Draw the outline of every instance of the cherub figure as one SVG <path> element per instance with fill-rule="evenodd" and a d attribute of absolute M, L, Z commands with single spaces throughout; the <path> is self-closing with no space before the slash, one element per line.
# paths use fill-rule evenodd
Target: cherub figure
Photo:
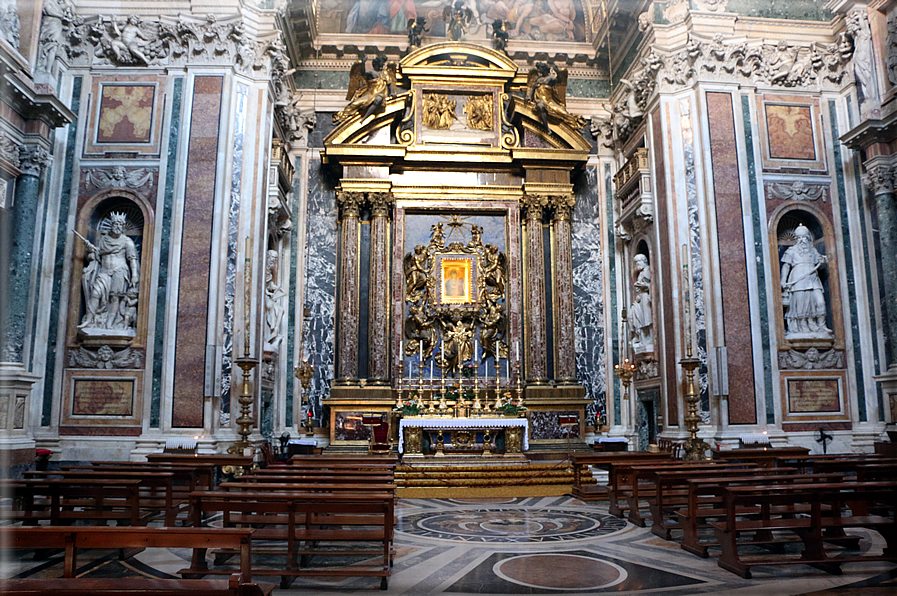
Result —
<path fill-rule="evenodd" d="M 137 63 L 148 65 L 150 61 L 144 51 L 152 40 L 146 36 L 140 28 L 141 21 L 137 15 L 130 15 L 120 30 L 116 19 L 111 19 L 114 36 L 109 43 L 116 57 L 122 64 Z"/>
<path fill-rule="evenodd" d="M 408 21 L 408 35 L 409 49 L 413 47 L 420 47 L 422 44 L 422 38 L 424 33 L 429 31 L 429 28 L 425 28 L 426 21 L 424 17 L 418 17 L 415 19 L 411 17 Z"/>
<path fill-rule="evenodd" d="M 350 82 L 346 98 L 351 100 L 347 107 L 333 116 L 335 122 L 342 122 L 352 117 L 357 113 L 363 113 L 362 118 L 366 118 L 380 109 L 388 98 L 395 94 L 396 72 L 396 66 L 394 62 L 388 62 L 385 55 L 381 54 L 372 60 L 372 71 L 364 72 L 364 61 L 359 61 L 354 64 L 350 72 Z"/>
<path fill-rule="evenodd" d="M 567 69 L 558 69 L 543 62 L 537 62 L 534 69 L 528 73 L 528 85 L 527 100 L 535 104 L 535 109 L 544 127 L 548 128 L 549 118 L 559 120 L 578 130 L 585 126 L 585 120 L 580 116 L 569 114 L 566 109 L 566 102 L 565 98 L 567 82 Z"/>
<path fill-rule="evenodd" d="M 502 20 L 503 19 L 495 18 L 492 24 L 493 34 L 493 48 L 507 54 L 507 47 L 509 39 L 509 34 L 506 29 L 507 25 L 507 22 Z"/>
<path fill-rule="evenodd" d="M 454 41 L 458 41 L 462 39 L 467 32 L 468 26 L 473 20 L 474 15 L 472 10 L 465 7 L 462 0 L 457 0 L 454 5 L 450 4 L 446 5 L 443 10 L 443 19 L 446 23 L 446 30 L 450 39 Z"/>

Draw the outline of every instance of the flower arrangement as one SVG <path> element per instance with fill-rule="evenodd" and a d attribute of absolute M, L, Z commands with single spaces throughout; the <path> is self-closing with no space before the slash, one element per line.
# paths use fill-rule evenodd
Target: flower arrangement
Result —
<path fill-rule="evenodd" d="M 466 363 L 460 365 L 460 374 L 461 378 L 469 379 L 474 377 L 478 367 L 472 363 Z"/>
<path fill-rule="evenodd" d="M 395 411 L 401 412 L 403 416 L 417 416 L 420 412 L 420 407 L 413 399 L 409 399 L 401 403 L 403 404 L 394 408 L 394 412 Z"/>
<path fill-rule="evenodd" d="M 500 409 L 505 416 L 514 416 L 518 415 L 522 412 L 526 411 L 526 408 L 519 399 L 515 398 L 509 393 L 505 393 L 503 397 L 499 400 L 501 405 Z"/>

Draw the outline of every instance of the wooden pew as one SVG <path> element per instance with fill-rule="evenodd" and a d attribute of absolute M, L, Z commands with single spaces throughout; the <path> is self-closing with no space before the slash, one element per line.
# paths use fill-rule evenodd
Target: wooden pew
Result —
<path fill-rule="evenodd" d="M 769 468 L 745 467 L 711 466 L 712 469 L 703 468 L 673 469 L 659 469 L 647 474 L 652 486 L 640 489 L 643 498 L 647 501 L 650 513 L 652 533 L 669 541 L 672 530 L 681 528 L 675 513 L 680 508 L 688 505 L 688 480 L 709 477 L 717 478 L 730 476 L 735 477 L 750 474 L 758 475 L 769 472 Z M 793 473 L 795 469 L 787 468 L 776 469 L 777 474 Z M 630 522 L 633 517 L 633 507 L 639 507 L 630 500 Z M 640 493 L 634 493 L 632 498 L 637 497 Z M 639 509 L 634 510 L 640 514 Z"/>
<path fill-rule="evenodd" d="M 26 525 L 36 525 L 43 520 L 53 525 L 65 525 L 77 521 L 86 521 L 102 526 L 110 521 L 135 526 L 141 524 L 139 495 L 140 481 L 135 479 L 104 480 L 100 479 L 21 479 L 0 481 L 0 493 L 13 495 L 12 508 L 6 515 L 8 520 L 21 522 Z"/>
<path fill-rule="evenodd" d="M 251 526 L 256 528 L 252 540 L 281 543 L 275 547 L 255 551 L 261 553 L 285 556 L 285 564 L 280 568 L 253 566 L 251 574 L 281 576 L 281 588 L 287 589 L 296 576 L 381 577 L 381 589 L 386 589 L 392 563 L 392 544 L 395 498 L 391 491 L 339 492 L 299 492 L 225 491 L 197 491 L 192 496 L 195 525 L 200 525 L 203 513 L 222 513 L 225 526 Z M 362 561 L 341 566 L 312 567 L 307 565 L 313 556 L 363 557 Z M 321 543 L 336 542 L 350 546 L 354 543 L 377 543 L 377 548 L 322 548 Z M 228 571 L 212 569 L 204 573 L 228 573 Z M 180 573 L 193 573 L 191 568 Z"/>
<path fill-rule="evenodd" d="M 694 478 L 686 481 L 688 485 L 687 505 L 676 512 L 678 523 L 684 534 L 680 547 L 705 559 L 708 555 L 708 548 L 719 544 L 712 538 L 702 537 L 700 531 L 705 528 L 710 528 L 710 522 L 724 519 L 726 514 L 724 497 L 726 489 L 731 486 L 748 486 L 782 484 L 799 484 L 822 482 L 840 482 L 844 477 L 840 474 L 803 474 L 785 473 L 772 475 L 730 476 Z M 759 515 L 760 511 L 755 508 L 739 510 L 740 515 Z M 791 509 L 778 509 L 777 514 L 792 515 L 801 512 L 796 508 Z"/>
<path fill-rule="evenodd" d="M 191 596 L 268 596 L 273 593 L 274 585 L 266 584 L 242 583 L 237 573 L 226 580 L 137 578 L 119 578 L 111 579 L 89 578 L 63 579 L 11 579 L 3 580 L 3 594 L 9 596 L 177 596 L 185 594 Z"/>
<path fill-rule="evenodd" d="M 197 462 L 181 463 L 128 462 L 113 461 L 93 461 L 87 466 L 67 466 L 60 469 L 106 469 L 122 471 L 135 471 L 144 470 L 166 472 L 174 473 L 175 484 L 182 483 L 193 487 L 189 492 L 206 488 L 213 489 L 215 485 L 216 465 Z"/>
<path fill-rule="evenodd" d="M 626 452 L 610 452 L 586 454 L 573 453 L 570 457 L 574 477 L 573 481 L 572 494 L 575 498 L 584 501 L 602 500 L 608 498 L 608 486 L 600 486 L 584 482 L 588 466 L 610 470 L 616 464 L 658 462 L 671 460 L 672 453 Z"/>
<path fill-rule="evenodd" d="M 647 476 L 659 470 L 681 470 L 698 469 L 719 466 L 719 463 L 706 460 L 698 461 L 687 461 L 678 460 L 660 462 L 631 464 L 611 464 L 609 472 L 608 491 L 609 513 L 618 517 L 628 516 L 631 500 L 639 501 L 639 483 L 644 479 L 647 483 Z M 631 521 L 640 525 L 645 525 L 637 509 Z M 724 464 L 728 467 L 751 467 L 751 463 L 741 463 L 739 464 Z"/>
<path fill-rule="evenodd" d="M 43 479 L 49 479 L 56 478 L 68 480 L 84 480 L 93 479 L 113 482 L 119 480 L 139 480 L 138 501 L 141 512 L 141 523 L 145 524 L 158 515 L 162 514 L 164 526 L 174 526 L 178 511 L 174 501 L 173 474 L 166 472 L 151 472 L 145 471 L 133 472 L 82 470 L 60 470 L 58 471 L 28 471 L 23 474 L 24 478 Z"/>
<path fill-rule="evenodd" d="M 751 568 L 755 566 L 808 564 L 832 573 L 840 573 L 840 563 L 856 561 L 886 561 L 897 562 L 897 523 L 892 509 L 890 516 L 855 515 L 844 508 L 845 503 L 893 502 L 897 484 L 893 482 L 859 483 L 858 482 L 730 487 L 725 492 L 726 520 L 712 524 L 722 551 L 718 565 L 744 578 L 751 578 Z M 888 544 L 881 555 L 865 555 L 843 551 L 835 552 L 825 549 L 826 533 L 831 530 L 839 532 L 851 528 L 863 528 L 878 531 Z M 804 549 L 800 556 L 789 556 L 781 554 L 747 556 L 738 551 L 743 542 L 738 539 L 745 535 L 756 536 L 774 532 L 786 532 L 795 534 L 803 541 Z M 802 505 L 809 508 L 809 514 L 801 517 L 762 517 L 758 519 L 743 519 L 738 510 L 754 507 L 764 510 L 775 507 Z"/>
<path fill-rule="evenodd" d="M 240 553 L 240 577 L 242 582 L 251 582 L 251 541 L 252 529 L 225 528 L 186 528 L 134 527 L 2 526 L 0 530 L 0 545 L 11 548 L 31 549 L 65 549 L 65 556 L 63 578 L 76 578 L 78 566 L 77 561 L 78 549 L 120 549 L 122 558 L 128 558 L 147 548 L 194 548 L 192 568 L 194 574 L 203 575 L 202 570 L 208 568 L 204 558 L 209 548 L 230 548 Z"/>
<path fill-rule="evenodd" d="M 745 448 L 726 450 L 711 449 L 712 459 L 731 462 L 736 461 L 746 461 L 753 462 L 764 467 L 775 467 L 777 459 L 808 455 L 810 449 L 802 447 L 787 446 L 781 447 Z"/>

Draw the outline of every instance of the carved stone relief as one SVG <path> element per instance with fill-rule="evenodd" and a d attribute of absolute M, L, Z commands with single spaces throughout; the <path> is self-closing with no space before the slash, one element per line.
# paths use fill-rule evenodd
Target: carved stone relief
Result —
<path fill-rule="evenodd" d="M 111 168 L 97 168 L 86 170 L 86 178 L 89 184 L 94 187 L 99 189 L 118 188 L 129 188 L 135 190 L 141 189 L 152 181 L 154 171 L 143 168 L 137 168 L 129 169 L 122 166 L 114 166 Z"/>
<path fill-rule="evenodd" d="M 779 368 L 784 369 L 814 370 L 827 369 L 840 369 L 845 367 L 845 352 L 832 349 L 821 353 L 817 348 L 810 348 L 804 352 L 802 352 L 792 349 L 786 352 L 779 352 Z"/>
<path fill-rule="evenodd" d="M 82 346 L 69 352 L 68 366 L 72 368 L 121 369 L 138 369 L 144 366 L 144 354 L 142 350 L 127 347 L 116 352 L 108 345 L 101 345 L 97 350 L 91 350 Z"/>
<path fill-rule="evenodd" d="M 26 145 L 18 147 L 19 157 L 19 166 L 23 174 L 39 178 L 44 168 L 48 166 L 52 160 L 51 154 L 43 147 L 39 145 Z"/>
<path fill-rule="evenodd" d="M 21 26 L 15 2 L 7 5 L 5 12 L 0 13 L 0 36 L 15 49 L 19 49 L 20 39 L 20 32 Z"/>
<path fill-rule="evenodd" d="M 808 184 L 800 180 L 797 180 L 790 184 L 785 183 L 769 182 L 765 183 L 766 195 L 767 199 L 806 201 L 816 201 L 821 199 L 822 203 L 827 201 L 828 186 L 824 184 Z"/>

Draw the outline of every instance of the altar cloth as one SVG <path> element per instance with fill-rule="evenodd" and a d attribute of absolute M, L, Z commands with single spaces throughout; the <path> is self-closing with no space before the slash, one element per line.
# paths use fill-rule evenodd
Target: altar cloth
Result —
<path fill-rule="evenodd" d="M 498 418 L 402 418 L 399 427 L 399 453 L 404 453 L 404 428 L 419 428 L 431 430 L 440 429 L 493 428 L 522 427 L 522 450 L 528 450 L 528 418 L 517 418 L 502 417 Z"/>

